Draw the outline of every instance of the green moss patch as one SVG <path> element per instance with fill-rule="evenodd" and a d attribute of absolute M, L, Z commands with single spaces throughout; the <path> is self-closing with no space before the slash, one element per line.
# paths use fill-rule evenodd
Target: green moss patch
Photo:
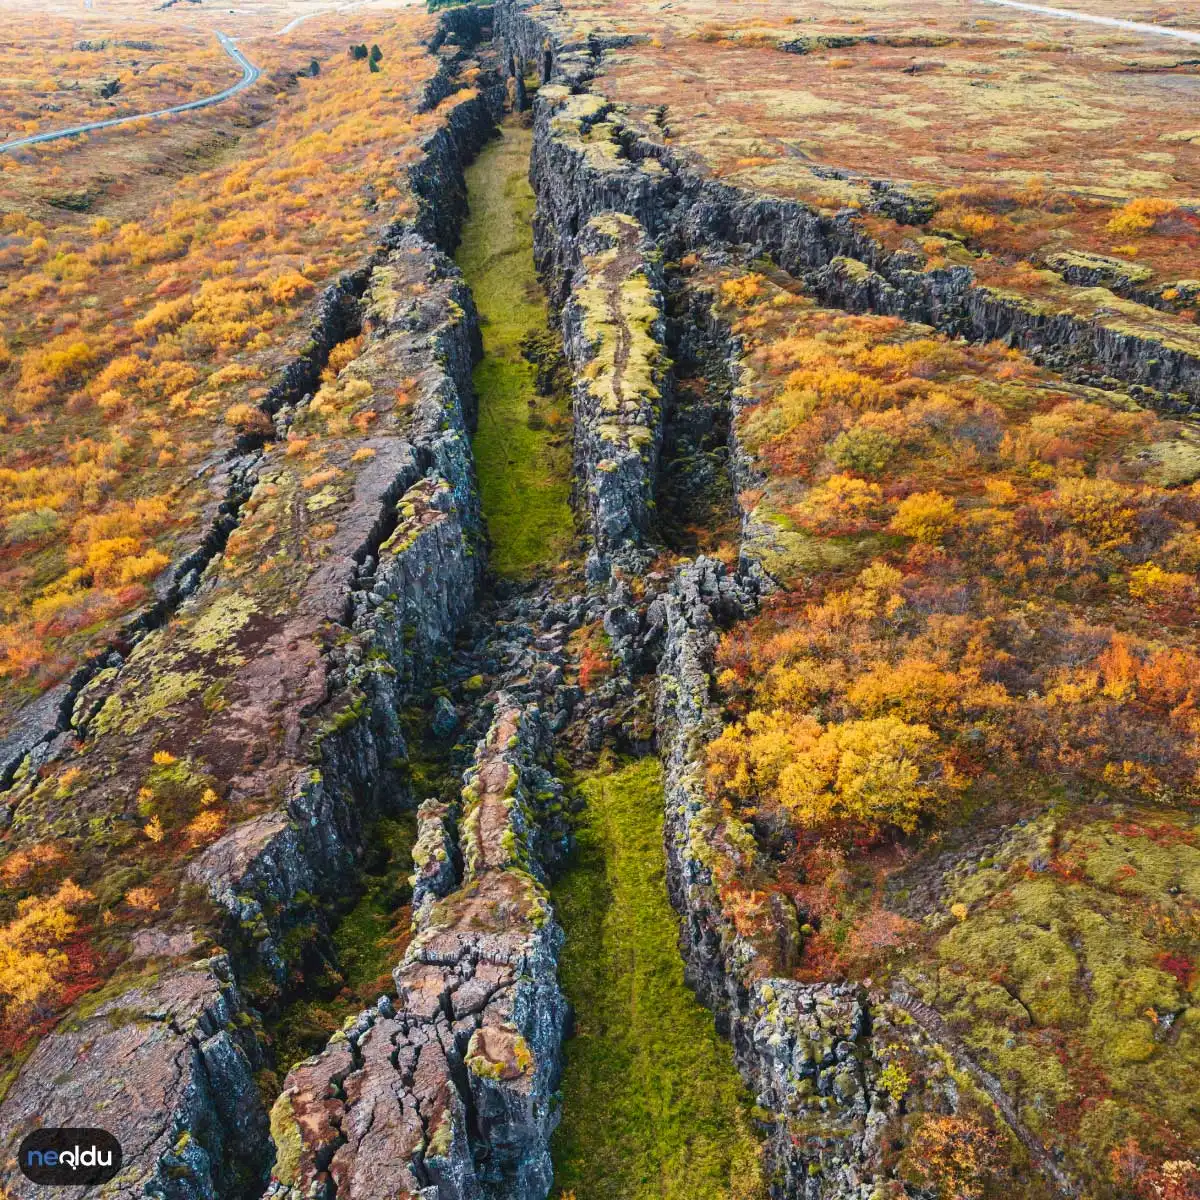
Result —
<path fill-rule="evenodd" d="M 503 136 L 487 147 L 467 172 L 470 212 L 456 259 L 474 295 L 482 323 L 485 355 L 473 374 L 479 402 L 479 422 L 473 445 L 484 512 L 492 542 L 491 565 L 501 575 L 520 576 L 556 562 L 568 552 L 574 532 L 570 502 L 570 459 L 569 426 L 565 402 L 539 398 L 536 388 L 537 368 L 522 355 L 522 341 L 529 333 L 545 329 L 548 309 L 535 274 L 532 253 L 533 195 L 527 179 L 532 132 L 511 121 L 504 128 Z"/>
<path fill-rule="evenodd" d="M 735 1069 L 730 1046 L 717 1035 L 712 1018 L 686 986 L 677 947 L 678 929 L 665 887 L 662 823 L 662 777 L 658 761 L 647 760 L 610 772 L 601 770 L 581 782 L 587 805 L 578 825 L 578 855 L 552 896 L 568 937 L 560 968 L 563 986 L 576 1011 L 576 1037 L 567 1045 L 563 1121 L 553 1144 L 557 1188 L 582 1200 L 693 1200 L 698 1196 L 746 1200 L 763 1194 L 758 1144 L 750 1128 L 749 1102 Z"/>
<path fill-rule="evenodd" d="M 913 974 L 983 1065 L 999 1077 L 1018 1104 L 1024 1122 L 1087 1178 L 1113 1145 L 1131 1136 L 1162 1154 L 1196 1141 L 1200 1118 L 1194 1082 L 1200 1069 L 1200 973 L 1196 923 L 1200 900 L 1200 846 L 1190 820 L 1148 810 L 1125 819 L 1084 821 L 1064 828 L 1047 815 L 1011 836 L 988 868 L 966 873 L 947 895 L 955 914 L 936 942 L 937 973 L 918 968 Z"/>

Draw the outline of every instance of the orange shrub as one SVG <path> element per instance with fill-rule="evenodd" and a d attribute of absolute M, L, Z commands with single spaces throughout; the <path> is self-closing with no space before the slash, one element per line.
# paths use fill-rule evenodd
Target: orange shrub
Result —
<path fill-rule="evenodd" d="M 1150 232 L 1161 219 L 1178 211 L 1177 203 L 1166 199 L 1146 197 L 1132 199 L 1108 221 L 1106 227 L 1108 233 L 1115 236 L 1136 236 Z"/>

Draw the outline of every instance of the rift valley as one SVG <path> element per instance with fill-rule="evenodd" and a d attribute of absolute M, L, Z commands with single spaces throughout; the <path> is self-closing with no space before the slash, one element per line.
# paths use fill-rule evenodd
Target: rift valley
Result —
<path fill-rule="evenodd" d="M 118 1175 L 76 1195 L 183 1200 L 985 1200 L 992 1197 L 1200 1200 L 1200 434 L 1200 78 L 1190 13 L 1097 0 L 1059 14 L 996 2 L 497 0 L 496 4 L 214 7 L 93 2 L 37 15 L 13 6 L 0 87 L 0 918 L 0 1195 L 36 1196 L 16 1157 L 23 1136 L 39 1126 L 109 1129 L 124 1150 Z"/>

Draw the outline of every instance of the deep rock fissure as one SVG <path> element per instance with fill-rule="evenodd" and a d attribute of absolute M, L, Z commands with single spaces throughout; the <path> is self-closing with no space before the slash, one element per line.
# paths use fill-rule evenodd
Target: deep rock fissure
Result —
<path fill-rule="evenodd" d="M 577 253 L 568 236 L 553 237 L 553 226 L 572 236 L 596 211 L 617 210 L 636 216 L 670 259 L 692 251 L 721 245 L 749 260 L 768 256 L 825 304 L 855 312 L 872 311 L 929 324 L 948 334 L 975 340 L 1006 340 L 1048 366 L 1088 382 L 1098 382 L 1104 372 L 1118 377 L 1144 402 L 1171 414 L 1193 413 L 1200 391 L 1200 358 L 1168 337 L 1070 313 L 1044 311 L 979 284 L 966 266 L 921 274 L 903 253 L 889 253 L 855 225 L 853 212 L 824 216 L 799 203 L 757 194 L 706 178 L 662 139 L 662 112 L 635 115 L 586 90 L 609 41 L 593 36 L 584 43 L 555 10 L 516 0 L 503 0 L 495 6 L 496 29 L 508 61 L 532 61 L 544 43 L 557 48 L 554 79 L 534 111 L 541 126 L 558 125 L 558 137 L 544 127 L 535 148 L 534 177 L 551 201 L 539 215 L 539 262 L 554 300 L 563 297 Z M 882 187 L 878 198 L 885 207 L 895 202 L 896 192 Z M 571 125 L 578 133 L 563 139 L 560 130 Z"/>
<path fill-rule="evenodd" d="M 250 964 L 282 983 L 296 956 L 285 941 L 317 901 L 354 889 L 354 864 L 373 813 L 397 800 L 394 760 L 405 748 L 393 711 L 397 696 L 418 694 L 438 654 L 469 610 L 482 558 L 470 559 L 480 535 L 466 432 L 471 421 L 469 369 L 479 341 L 469 294 L 424 232 L 452 245 L 465 201 L 461 167 L 493 128 L 501 95 L 485 72 L 472 95 L 451 110 L 409 176 L 420 205 L 416 227 L 392 226 L 368 265 L 340 283 L 341 293 L 363 297 L 371 344 L 415 365 L 431 391 L 415 402 L 410 442 L 379 442 L 360 504 L 347 526 L 362 531 L 333 570 L 350 569 L 318 602 L 342 598 L 327 618 L 347 633 L 322 653 L 328 678 L 324 712 L 343 694 L 359 697 L 316 734 L 317 768 L 304 774 L 282 808 L 236 827 L 192 862 L 187 873 L 226 914 L 213 932 L 235 951 L 179 963 L 170 957 L 196 943 L 170 929 L 150 930 L 151 955 L 167 953 L 163 967 L 115 979 L 83 1012 L 40 1041 L 4 1099 L 4 1128 L 18 1138 L 28 1118 L 70 1124 L 102 1097 L 108 1121 L 128 1108 L 126 1134 L 139 1151 L 126 1157 L 125 1187 L 181 1197 L 256 1195 L 270 1153 L 265 1118 L 251 1074 L 264 1063 L 257 1014 L 247 1008 L 240 987 Z M 314 381 L 334 344 L 357 332 L 357 312 L 346 304 L 346 324 L 315 360 L 289 374 L 269 400 L 284 424 L 293 413 L 281 402 Z M 395 278 L 407 289 L 405 272 L 425 272 L 424 286 L 435 285 L 437 303 L 397 308 L 387 286 Z M 153 1127 L 137 1128 L 138 1097 L 162 1089 Z M 113 1053 L 123 1057 L 120 1088 L 91 1076 L 108 1072 Z M 141 1013 L 165 1032 L 121 1043 L 126 1030 L 142 1030 Z M 397 602 L 418 617 L 411 631 L 392 611 Z M 124 673 L 115 670 L 102 682 L 112 696 Z M 359 638 L 375 641 L 378 657 L 363 657 Z M 5 1173 L 4 1182 L 22 1196 L 25 1184 Z"/>

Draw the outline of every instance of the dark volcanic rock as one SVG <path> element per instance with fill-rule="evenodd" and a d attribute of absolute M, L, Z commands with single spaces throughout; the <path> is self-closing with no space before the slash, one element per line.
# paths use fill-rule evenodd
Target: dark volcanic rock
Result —
<path fill-rule="evenodd" d="M 121 1143 L 126 1166 L 104 1190 L 105 1196 L 211 1200 L 244 1195 L 261 1176 L 261 1150 L 267 1135 L 267 1120 L 252 1074 L 262 1062 L 252 1023 L 239 995 L 227 956 L 147 972 L 142 980 L 42 1040 L 15 1081 L 0 1110 L 6 1159 L 14 1159 L 18 1142 L 33 1128 L 44 1126 L 106 1127 Z M 24 1198 L 44 1195 L 44 1190 L 14 1170 L 3 1179 L 9 1195 Z M 70 1195 L 93 1193 L 91 1189 L 70 1189 Z"/>
<path fill-rule="evenodd" d="M 594 217 L 580 233 L 579 248 L 582 257 L 562 319 L 565 352 L 573 373 L 574 463 L 580 506 L 587 515 L 597 558 L 604 563 L 614 561 L 637 571 L 649 559 L 656 477 L 663 432 L 663 407 L 670 384 L 670 364 L 663 345 L 665 336 L 659 258 L 636 221 L 620 213 Z"/>
<path fill-rule="evenodd" d="M 465 868 L 462 886 L 439 900 L 424 897 L 414 920 L 416 935 L 395 975 L 396 1001 L 363 1013 L 319 1055 L 293 1069 L 270 1118 L 278 1155 L 268 1196 L 276 1200 L 372 1200 L 397 1193 L 446 1200 L 486 1197 L 543 1200 L 553 1182 L 548 1143 L 559 1118 L 553 1097 L 559 1078 L 568 1007 L 555 978 L 562 935 L 537 876 L 542 870 L 536 851 L 548 740 L 540 714 L 502 694 L 496 700 L 496 715 L 465 779 L 462 833 Z M 431 803 L 422 807 L 422 852 L 438 840 L 443 816 Z"/>

